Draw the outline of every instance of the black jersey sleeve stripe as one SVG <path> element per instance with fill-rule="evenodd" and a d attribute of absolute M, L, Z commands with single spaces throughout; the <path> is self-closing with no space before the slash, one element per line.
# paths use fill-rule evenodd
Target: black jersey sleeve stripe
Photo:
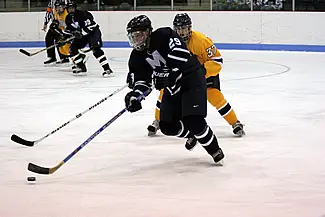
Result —
<path fill-rule="evenodd" d="M 187 62 L 191 55 L 189 51 L 183 48 L 177 47 L 176 47 L 171 50 L 171 52 L 166 56 L 171 59 L 176 60 L 183 62 Z"/>
<path fill-rule="evenodd" d="M 170 54 L 168 54 L 167 57 L 171 59 L 176 60 L 183 62 L 187 62 L 188 60 L 189 59 L 177 56 Z"/>
<path fill-rule="evenodd" d="M 148 82 L 142 81 L 137 81 L 135 84 L 134 88 L 132 89 L 136 92 L 140 92 L 138 93 L 142 94 L 150 88 L 150 84 L 146 83 Z"/>
<path fill-rule="evenodd" d="M 173 51 L 178 51 L 190 54 L 190 53 L 187 49 L 176 47 L 171 50 Z"/>

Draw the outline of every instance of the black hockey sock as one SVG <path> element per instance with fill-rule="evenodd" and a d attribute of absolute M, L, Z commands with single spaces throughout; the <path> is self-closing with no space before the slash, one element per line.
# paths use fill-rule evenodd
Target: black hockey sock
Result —
<path fill-rule="evenodd" d="M 193 136 L 193 134 L 190 134 L 190 132 L 188 128 L 184 126 L 183 122 L 180 120 L 179 123 L 179 130 L 176 136 L 178 137 L 185 138 L 189 138 L 190 135 Z"/>
<path fill-rule="evenodd" d="M 217 139 L 210 127 L 207 124 L 205 128 L 200 134 L 195 134 L 195 137 L 198 141 L 209 154 L 212 155 L 216 153 L 218 151 L 219 147 Z"/>
<path fill-rule="evenodd" d="M 99 48 L 95 48 L 93 52 L 93 54 L 99 62 L 102 67 L 105 70 L 103 71 L 107 71 L 110 68 L 109 65 L 108 61 L 102 49 Z"/>
<path fill-rule="evenodd" d="M 207 124 L 203 116 L 189 116 L 184 118 L 184 125 L 193 133 L 195 137 L 198 141 L 206 150 L 210 155 L 212 155 L 218 151 L 219 147 L 217 139 L 210 127 Z"/>

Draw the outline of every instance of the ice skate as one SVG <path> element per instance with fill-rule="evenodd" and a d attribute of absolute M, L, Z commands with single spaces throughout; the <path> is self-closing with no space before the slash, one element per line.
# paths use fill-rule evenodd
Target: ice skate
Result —
<path fill-rule="evenodd" d="M 60 61 L 56 61 L 56 65 L 59 66 L 69 66 L 70 64 L 70 62 L 68 58 L 64 58 L 62 59 L 58 60 Z"/>
<path fill-rule="evenodd" d="M 114 77 L 113 71 L 109 68 L 109 69 L 103 72 L 102 75 L 102 76 L 106 78 L 107 77 Z"/>
<path fill-rule="evenodd" d="M 79 67 L 75 65 L 73 67 L 72 65 L 73 75 L 78 76 L 85 76 L 87 71 L 86 67 L 85 66 L 81 67 Z"/>
<path fill-rule="evenodd" d="M 244 125 L 238 121 L 231 127 L 233 128 L 233 132 L 236 136 L 241 137 L 245 135 L 245 133 L 243 129 L 243 127 Z"/>
<path fill-rule="evenodd" d="M 154 120 L 152 124 L 147 127 L 148 132 L 148 136 L 151 136 L 156 135 L 157 131 L 161 128 L 159 126 L 159 122 L 158 120 Z"/>
<path fill-rule="evenodd" d="M 215 163 L 222 165 L 223 163 L 223 161 L 222 161 L 224 157 L 224 156 L 223 152 L 221 148 L 219 148 L 217 152 L 213 154 L 212 153 L 212 157 Z"/>
<path fill-rule="evenodd" d="M 44 60 L 44 65 L 47 66 L 54 65 L 56 62 L 57 61 L 56 58 L 48 58 L 45 62 Z"/>
<path fill-rule="evenodd" d="M 197 140 L 195 137 L 190 137 L 192 138 L 188 138 L 185 144 L 185 148 L 190 151 L 194 149 L 194 148 L 197 144 L 198 141 Z"/>

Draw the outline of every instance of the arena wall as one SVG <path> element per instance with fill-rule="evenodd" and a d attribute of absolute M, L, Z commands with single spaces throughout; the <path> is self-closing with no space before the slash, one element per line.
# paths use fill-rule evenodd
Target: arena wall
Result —
<path fill-rule="evenodd" d="M 220 49 L 261 50 L 317 51 L 320 52 L 325 52 L 325 29 L 322 24 L 325 19 L 325 13 L 319 12 L 305 13 L 307 12 L 246 12 L 194 11 L 187 12 L 191 16 L 193 23 L 193 29 L 200 31 L 212 38 Z M 0 25 L 1 29 L 0 36 L 0 47 L 40 47 L 44 46 L 45 32 L 41 31 L 43 24 L 44 16 L 45 12 L 25 12 L 23 13 L 0 13 Z M 172 21 L 175 15 L 179 11 L 123 11 L 119 12 L 115 11 L 98 11 L 92 12 L 103 33 L 104 47 L 129 47 L 125 29 L 127 23 L 134 15 L 145 14 L 149 16 L 153 23 L 154 28 L 165 26 L 172 26 Z"/>

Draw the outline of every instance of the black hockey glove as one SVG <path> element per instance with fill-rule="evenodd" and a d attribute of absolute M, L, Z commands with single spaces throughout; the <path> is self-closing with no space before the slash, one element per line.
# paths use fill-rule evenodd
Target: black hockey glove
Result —
<path fill-rule="evenodd" d="M 68 38 L 72 36 L 71 35 L 67 35 L 62 33 L 60 37 L 59 36 L 59 40 L 56 42 L 58 45 L 58 47 L 61 47 L 67 44 L 72 42 L 72 40 L 69 40 L 68 42 Z"/>
<path fill-rule="evenodd" d="M 73 40 L 72 39 L 69 41 L 66 40 L 69 39 L 73 37 L 74 35 L 70 30 L 64 29 L 66 30 L 63 30 L 61 35 L 60 36 L 58 41 L 57 42 L 57 43 L 59 47 L 63 46 L 68 43 L 72 43 Z"/>
<path fill-rule="evenodd" d="M 177 69 L 173 69 L 168 77 L 168 82 L 164 89 L 164 94 L 168 94 L 168 95 L 172 96 L 176 94 L 180 91 L 181 88 L 180 83 L 182 77 L 182 73 Z"/>
<path fill-rule="evenodd" d="M 168 78 L 170 73 L 170 69 L 165 67 L 157 69 L 157 66 L 155 70 L 153 73 L 153 79 L 154 85 L 157 90 L 160 90 L 164 88 L 168 85 Z"/>
<path fill-rule="evenodd" d="M 127 74 L 127 78 L 126 83 L 127 83 L 129 88 L 132 89 L 134 88 L 134 73 L 130 72 Z"/>
<path fill-rule="evenodd" d="M 135 112 L 141 110 L 142 108 L 141 102 L 138 100 L 137 99 L 141 94 L 137 92 L 133 91 L 132 91 L 128 93 L 127 93 L 125 97 L 125 101 L 126 109 L 130 112 Z"/>
<path fill-rule="evenodd" d="M 59 21 L 57 20 L 53 20 L 51 24 L 50 25 L 49 29 L 52 31 L 54 31 L 54 32 L 59 30 L 60 29 L 59 26 Z"/>

